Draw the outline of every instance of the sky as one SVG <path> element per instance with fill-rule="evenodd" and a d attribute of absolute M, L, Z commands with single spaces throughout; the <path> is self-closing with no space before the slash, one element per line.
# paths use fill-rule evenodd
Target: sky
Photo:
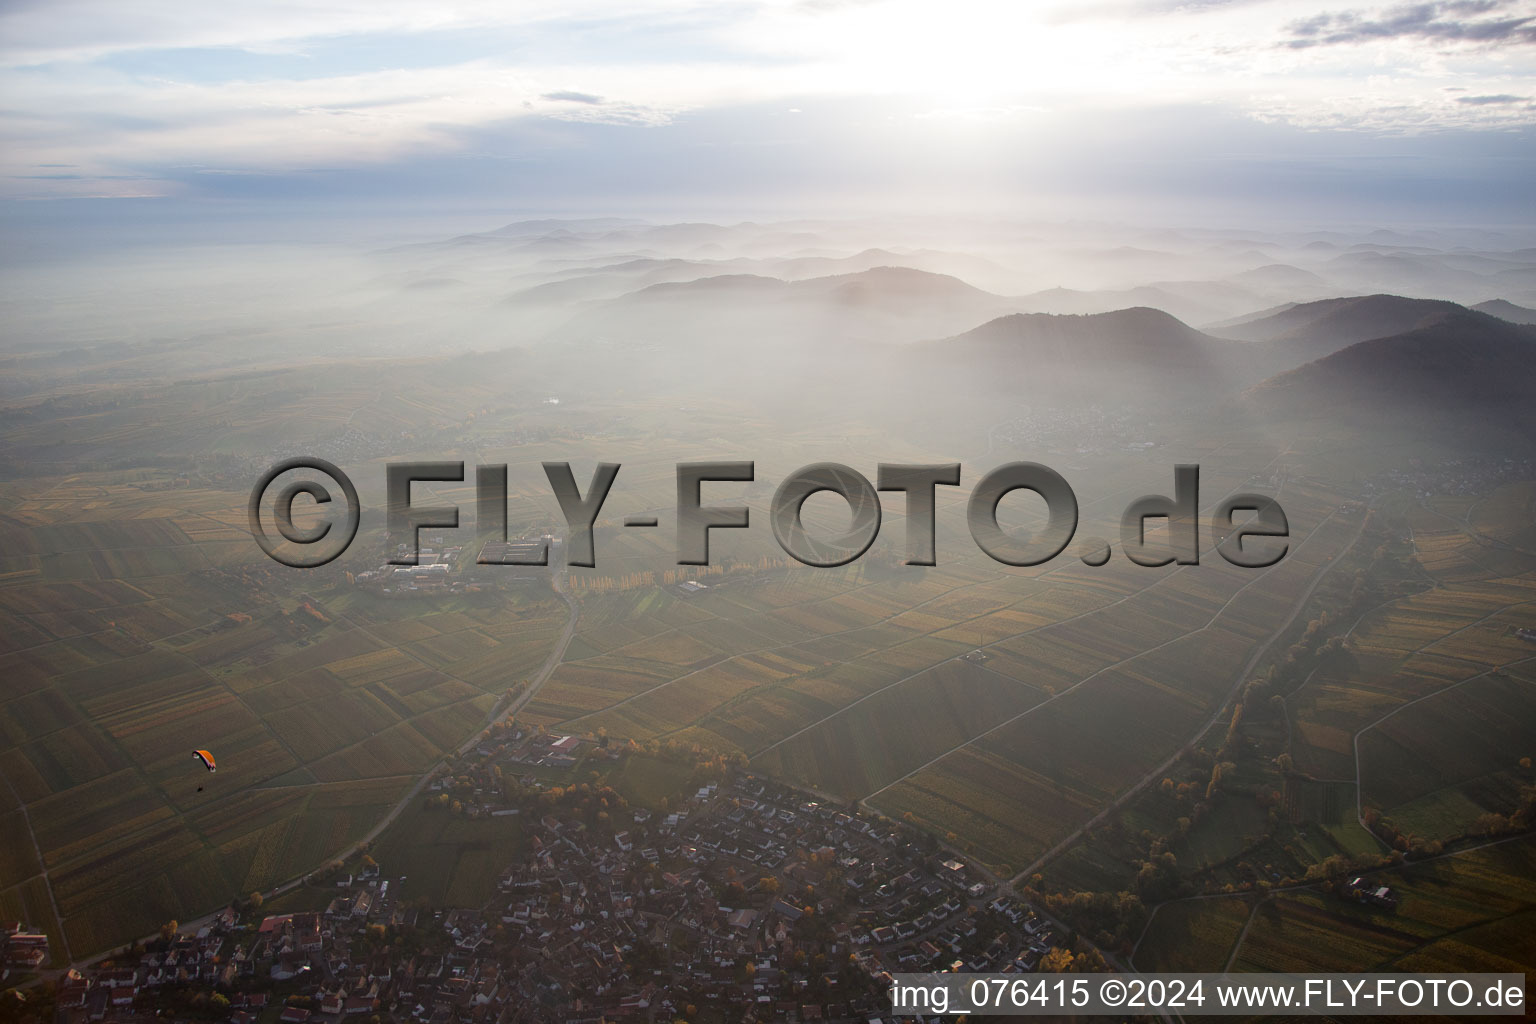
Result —
<path fill-rule="evenodd" d="M 124 2 L 120 0 L 9 0 L 0 10 L 0 199 L 12 221 L 69 224 L 132 208 L 172 220 L 219 208 L 259 215 L 308 210 L 494 210 L 605 214 L 999 210 L 1013 216 L 1184 216 L 1195 210 L 1252 224 L 1292 221 L 1531 223 L 1536 206 L 1536 0 L 1460 0 L 1392 5 L 1250 0 L 1080 0 L 1019 3 L 966 0 L 566 0 L 562 2 Z"/>

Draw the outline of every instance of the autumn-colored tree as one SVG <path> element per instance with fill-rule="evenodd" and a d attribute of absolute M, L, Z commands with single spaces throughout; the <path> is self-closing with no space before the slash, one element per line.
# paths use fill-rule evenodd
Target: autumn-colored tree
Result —
<path fill-rule="evenodd" d="M 1073 954 L 1065 948 L 1057 947 L 1048 951 L 1040 961 L 1038 969 L 1044 973 L 1066 973 L 1071 970 L 1074 960 Z"/>

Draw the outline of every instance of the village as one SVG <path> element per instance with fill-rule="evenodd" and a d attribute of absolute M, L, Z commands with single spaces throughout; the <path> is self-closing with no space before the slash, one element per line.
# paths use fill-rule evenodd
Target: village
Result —
<path fill-rule="evenodd" d="M 239 1024 L 328 1024 L 350 1018 L 443 1024 L 641 1020 L 873 1020 L 886 1018 L 889 974 L 906 970 L 1033 971 L 1062 939 L 1046 920 L 916 829 L 819 801 L 814 795 L 733 768 L 668 802 L 666 811 L 627 807 L 598 827 L 571 802 L 551 801 L 548 772 L 626 757 L 599 739 L 517 731 L 483 745 L 432 781 L 424 800 L 430 804 L 453 796 L 454 814 L 512 818 L 527 834 L 527 856 L 506 866 L 491 900 L 479 907 L 438 907 L 400 898 L 402 878 L 366 854 L 319 880 L 326 898 L 301 911 L 263 912 L 259 900 L 238 901 L 190 935 L 172 930 L 94 967 L 65 974 L 57 989 L 58 1024 L 164 1019 L 229 1020 Z M 516 787 L 496 784 L 521 769 Z"/>

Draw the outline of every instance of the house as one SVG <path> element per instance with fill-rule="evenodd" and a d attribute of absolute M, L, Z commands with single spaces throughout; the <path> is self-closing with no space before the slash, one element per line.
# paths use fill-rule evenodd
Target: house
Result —
<path fill-rule="evenodd" d="M 1394 910 L 1398 904 L 1398 897 L 1389 887 L 1374 885 L 1362 877 L 1357 877 L 1348 882 L 1348 892 L 1359 902 L 1385 909 Z"/>

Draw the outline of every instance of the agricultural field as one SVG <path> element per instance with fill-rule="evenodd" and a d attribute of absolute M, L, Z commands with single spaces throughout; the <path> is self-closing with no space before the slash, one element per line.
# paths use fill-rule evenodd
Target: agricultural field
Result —
<path fill-rule="evenodd" d="M 1132 961 L 1137 970 L 1148 972 L 1221 972 L 1254 908 L 1253 901 L 1237 895 L 1169 902 L 1157 908 L 1136 950 Z"/>
<path fill-rule="evenodd" d="M 425 900 L 437 906 L 480 907 L 495 894 L 496 884 L 509 865 L 523 859 L 530 849 L 521 814 L 472 818 L 429 807 L 430 798 L 418 798 L 384 831 L 370 853 L 400 877 L 399 890 L 408 900 Z M 688 783 L 694 769 L 687 763 L 631 752 L 618 761 L 584 759 L 568 769 L 538 769 L 541 779 L 559 787 L 589 781 L 595 771 L 601 784 L 613 787 L 631 806 L 658 810 L 670 804 L 677 807 L 693 789 Z"/>
<path fill-rule="evenodd" d="M 1349 946 L 1372 963 L 1386 963 L 1410 946 L 1408 938 L 1323 919 L 1309 889 L 1294 888 L 1300 879 L 1379 867 L 1394 847 L 1421 858 L 1487 840 L 1536 780 L 1530 769 L 1530 737 L 1536 734 L 1536 650 L 1515 631 L 1531 622 L 1535 575 L 1518 558 L 1488 557 L 1489 544 L 1518 536 L 1530 489 L 1515 484 L 1487 495 L 1384 504 L 1396 512 L 1372 522 L 1369 542 L 1333 557 L 1291 629 L 1248 670 L 1263 701 L 1229 705 L 1185 754 L 1164 768 L 1161 785 L 1144 788 L 1038 865 L 1043 892 L 1138 893 L 1156 913 L 1135 952 L 1137 966 L 1165 962 L 1182 943 L 1198 950 L 1205 934 L 1227 949 L 1241 928 L 1239 906 L 1254 906 L 1255 893 L 1280 884 L 1286 895 L 1265 901 L 1253 920 L 1256 934 L 1286 933 L 1296 950 Z M 1163 851 L 1174 858 L 1171 875 L 1149 882 L 1137 872 Z M 1082 773 L 1053 779 L 1057 786 L 1072 786 L 1091 807 L 1107 799 L 1083 787 Z M 1028 758 L 1052 739 L 1040 729 L 1013 759 L 1040 771 Z M 1460 552 L 1456 561 L 1431 566 L 1422 561 L 1424 550 Z M 1485 927 L 1496 944 L 1508 929 L 1496 912 Z M 1483 536 L 1468 532 L 1469 510 L 1480 510 Z M 1266 969 L 1289 969 L 1279 952 Z M 1073 748 L 1091 749 L 1073 735 Z"/>
<path fill-rule="evenodd" d="M 1043 693 L 1027 685 L 987 671 L 982 664 L 951 660 L 877 693 L 813 728 L 788 739 L 754 760 L 757 767 L 845 797 L 854 797 L 880 788 L 999 721 L 1014 717 L 1046 698 Z"/>
<path fill-rule="evenodd" d="M 1532 597 L 1536 573 L 1515 577 L 1463 578 L 1428 591 L 1385 603 L 1364 615 L 1345 634 L 1347 646 L 1286 699 L 1291 754 L 1297 771 L 1312 779 L 1360 783 L 1360 805 L 1388 817 L 1401 832 L 1424 839 L 1442 840 L 1463 836 L 1482 814 L 1509 810 L 1522 787 L 1536 779 L 1519 762 L 1532 755 L 1529 737 L 1536 733 L 1536 691 L 1519 671 L 1536 659 L 1531 643 L 1518 639 L 1514 630 L 1536 616 Z"/>
<path fill-rule="evenodd" d="M 218 383 L 189 409 L 190 432 L 166 457 L 209 443 L 220 453 L 220 468 L 95 470 L 6 482 L 0 506 L 0 827 L 31 842 L 8 842 L 0 859 L 0 903 L 57 932 L 72 957 L 99 950 L 318 866 L 365 835 L 412 786 L 536 677 L 579 609 L 569 646 L 516 713 L 522 723 L 625 740 L 678 740 L 746 756 L 754 768 L 925 826 L 1009 877 L 1120 804 L 1108 827 L 1138 832 L 1185 813 L 1170 799 L 1130 800 L 1171 768 L 1167 762 L 1225 726 L 1231 701 L 1285 625 L 1335 589 L 1363 523 L 1338 491 L 1309 478 L 1279 485 L 1291 525 L 1290 554 L 1271 570 L 1241 570 L 1207 553 L 1200 566 L 1087 565 L 1068 553 L 1042 566 L 1007 567 L 984 556 L 964 527 L 964 493 L 940 491 L 937 567 L 901 566 L 901 500 L 886 496 L 887 527 L 863 559 L 841 568 L 811 569 L 786 560 L 763 525 L 775 480 L 794 465 L 838 455 L 826 438 L 784 438 L 753 483 L 713 488 L 709 501 L 750 505 L 755 528 L 716 534 L 718 565 L 677 575 L 669 532 L 623 531 L 616 516 L 671 506 L 677 460 L 753 456 L 709 435 L 639 437 L 617 405 L 575 448 L 624 463 L 612 510 L 595 530 L 602 568 L 563 571 L 561 593 L 543 582 L 410 599 L 355 585 L 349 574 L 377 566 L 383 526 L 367 516 L 354 555 L 309 573 L 284 572 L 253 554 L 243 515 L 255 437 L 303 440 L 277 411 L 239 422 L 215 403 L 292 410 L 298 381 L 284 376 Z M 1511 634 L 1536 608 L 1536 576 L 1488 570 L 1521 533 L 1531 494 L 1518 488 L 1416 510 L 1409 520 L 1421 579 L 1360 615 L 1347 646 L 1286 697 L 1284 715 L 1250 723 L 1247 740 L 1272 758 L 1289 742 L 1295 786 L 1273 765 L 1240 769 L 1243 786 L 1276 788 L 1293 834 L 1267 838 L 1268 807 L 1233 800 L 1172 844 L 1186 871 L 1226 882 L 1245 858 L 1286 870 L 1377 842 L 1355 822 L 1357 743 L 1361 801 L 1422 837 L 1448 835 L 1519 788 L 1530 647 Z M 321 426 L 396 432 L 415 422 L 422 446 L 508 452 L 510 521 L 516 529 L 551 529 L 558 521 L 539 463 L 570 456 L 572 433 L 544 441 L 471 381 L 467 406 L 434 384 L 404 396 L 372 371 L 335 383 L 338 404 Z M 516 822 L 427 821 L 410 808 L 388 841 L 415 830 L 408 873 L 432 899 L 471 902 L 521 848 Z M 1166 453 L 1126 455 L 1105 492 L 1082 489 L 1082 536 L 1114 536 L 1126 500 L 1168 487 Z M 1203 506 L 1247 485 L 1274 451 L 1202 438 Z M 1069 848 L 1047 874 L 1082 887 L 1129 883 L 1111 851 Z M 618 777 L 631 801 L 647 804 L 678 783 L 660 762 Z M 1411 762 L 1431 722 L 1456 723 L 1441 739 L 1450 772 Z M 77 442 L 146 428 L 113 413 L 71 425 Z M 381 497 L 378 459 L 351 462 L 371 510 Z M 429 487 L 422 498 L 474 506 L 472 482 Z M 1152 931 L 1206 926 L 1165 908 Z M 861 435 L 858 443 L 898 460 L 902 443 Z M 220 770 L 200 775 L 190 748 L 214 749 Z M 675 582 L 691 574 L 708 588 L 687 594 Z M 130 892 L 111 882 L 128 872 L 145 881 Z M 1487 757 L 1457 758 L 1457 751 L 1480 740 Z M 1030 513 L 1012 509 L 1003 519 L 1030 526 Z"/>
<path fill-rule="evenodd" d="M 142 472 L 103 472 L 47 481 L 35 479 L 0 495 L 0 765 L 6 784 L 0 791 L 5 840 L 0 856 L 0 903 L 60 938 L 52 947 L 56 960 L 96 952 L 153 931 L 167 918 L 192 919 L 231 899 L 308 871 L 354 843 L 390 810 L 420 774 L 482 726 L 499 698 L 542 665 L 566 620 L 566 606 L 548 590 L 455 596 L 423 608 L 352 588 L 341 569 L 299 579 L 258 560 L 244 527 L 244 494 Z M 219 771 L 210 776 L 189 754 L 195 746 L 215 751 Z"/>
<path fill-rule="evenodd" d="M 406 810 L 375 847 L 372 855 L 389 865 L 390 871 L 406 877 L 398 884 L 403 899 L 425 900 L 437 906 L 481 906 L 495 893 L 497 881 L 508 866 L 525 855 L 528 847 L 526 834 L 516 816 L 472 819 L 450 815 L 443 811 L 424 811 L 418 802 Z"/>
<path fill-rule="evenodd" d="M 1400 900 L 1395 910 L 1366 906 L 1312 889 L 1278 893 L 1259 906 L 1237 954 L 1236 969 L 1261 971 L 1448 970 L 1470 963 L 1489 965 L 1479 969 L 1529 972 L 1536 964 L 1536 933 L 1522 927 L 1536 912 L 1536 839 L 1523 837 L 1470 851 L 1370 874 L 1369 880 L 1392 888 Z"/>
<path fill-rule="evenodd" d="M 1360 733 L 1361 778 L 1365 802 L 1379 809 L 1407 833 L 1443 840 L 1466 834 L 1481 815 L 1505 812 L 1517 802 L 1520 788 L 1536 783 L 1536 772 L 1520 763 L 1536 750 L 1536 683 L 1497 673 L 1479 677 L 1423 699 Z"/>
<path fill-rule="evenodd" d="M 1102 608 L 998 646 L 1036 669 L 1028 678 L 1052 696 L 1038 706 L 993 727 L 872 796 L 871 804 L 892 814 L 908 814 L 974 844 L 974 851 L 995 866 L 1023 867 L 1128 789 L 1199 734 L 1243 679 L 1266 623 L 1286 622 L 1311 585 L 1358 534 L 1360 523 L 1327 514 L 1325 493 L 1306 506 L 1300 497 L 1289 500 L 1315 517 L 1304 536 L 1298 528 L 1305 512 L 1292 512 L 1296 551 L 1273 569 L 1247 575 L 1204 566 L 1166 573 L 1140 591 Z M 1008 769 L 985 811 L 967 804 L 981 763 Z M 974 829 L 976 816 L 988 819 L 984 841 Z"/>

